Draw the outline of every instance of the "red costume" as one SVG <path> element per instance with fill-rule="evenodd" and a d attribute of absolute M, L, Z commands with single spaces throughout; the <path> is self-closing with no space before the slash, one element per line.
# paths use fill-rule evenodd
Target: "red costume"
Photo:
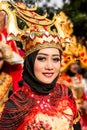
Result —
<path fill-rule="evenodd" d="M 12 76 L 13 84 L 13 91 L 16 91 L 18 88 L 19 90 L 18 83 L 22 78 L 22 68 L 23 60 L 23 56 L 21 56 L 18 49 L 15 41 L 10 38 L 9 39 L 10 35 L 9 36 L 5 27 L 2 31 L 2 34 L 4 38 L 4 40 L 6 40 L 4 44 L 2 44 L 2 48 L 4 45 L 4 48 L 6 48 L 4 52 L 6 52 L 7 57 L 5 61 L 6 61 L 4 68 L 4 71 Z"/>
<path fill-rule="evenodd" d="M 35 130 L 33 129 L 40 130 L 38 129 L 55 130 L 53 129 L 57 130 L 61 128 L 63 130 L 69 130 L 72 126 L 72 118 L 75 119 L 77 114 L 77 111 L 75 103 L 71 93 L 67 87 L 63 85 L 56 84 L 53 91 L 47 95 L 41 94 L 38 95 L 37 93 L 31 91 L 29 87 L 26 83 L 24 83 L 22 89 L 20 89 L 13 94 L 15 95 L 11 96 L 11 97 L 6 105 L 6 106 L 4 110 L 4 116 L 3 114 L 2 119 L 0 122 L 0 130 L 6 130 L 4 129 L 13 130 L 25 130 L 30 129 Z M 60 123 L 62 122 L 60 121 L 64 122 L 64 125 Z M 2 126 L 1 127 L 1 122 L 4 125 Z M 11 101 L 13 103 L 10 105 Z M 6 124 L 5 122 L 6 120 Z M 59 125 L 58 123 L 59 121 Z"/>
<path fill-rule="evenodd" d="M 87 118 L 87 114 L 86 113 L 84 108 L 84 112 L 83 113 L 82 107 L 85 101 L 86 101 L 87 104 L 87 99 L 84 89 L 84 85 L 82 79 L 83 79 L 82 75 L 77 72 L 72 72 L 72 70 L 70 70 L 71 65 L 72 65 L 78 61 L 80 62 L 80 66 L 83 68 L 86 68 L 87 66 L 87 56 L 86 49 L 85 47 L 80 45 L 80 44 L 73 43 L 70 45 L 66 46 L 65 50 L 63 52 L 61 71 L 60 78 L 59 76 L 58 82 L 61 83 L 61 82 L 67 85 L 72 91 L 76 101 L 78 109 L 79 110 L 81 111 L 81 122 L 80 120 L 82 129 L 83 130 L 84 125 L 87 129 L 87 121 L 85 119 Z M 74 69 L 75 71 L 75 68 Z"/>

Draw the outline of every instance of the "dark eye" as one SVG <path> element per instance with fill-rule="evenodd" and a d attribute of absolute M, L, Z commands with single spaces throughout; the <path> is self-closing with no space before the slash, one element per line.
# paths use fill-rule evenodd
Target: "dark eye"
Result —
<path fill-rule="evenodd" d="M 47 59 L 44 57 L 37 57 L 37 60 L 41 61 L 45 61 Z"/>
<path fill-rule="evenodd" d="M 53 61 L 56 62 L 60 61 L 60 58 L 53 58 Z"/>

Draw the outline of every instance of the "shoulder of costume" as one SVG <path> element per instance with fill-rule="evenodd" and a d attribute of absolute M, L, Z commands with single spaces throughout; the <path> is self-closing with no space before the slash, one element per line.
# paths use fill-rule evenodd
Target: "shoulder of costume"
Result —
<path fill-rule="evenodd" d="M 59 91 L 60 90 L 62 92 L 62 96 L 65 96 L 63 95 L 68 96 L 69 88 L 64 84 L 62 84 L 56 83 L 56 89 L 57 87 Z"/>

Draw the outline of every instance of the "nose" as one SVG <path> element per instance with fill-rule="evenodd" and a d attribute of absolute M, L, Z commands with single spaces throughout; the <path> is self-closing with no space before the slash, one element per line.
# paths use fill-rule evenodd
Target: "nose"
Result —
<path fill-rule="evenodd" d="M 46 64 L 46 67 L 44 67 L 48 70 L 52 70 L 53 69 L 53 65 L 51 61 L 52 60 L 48 60 Z"/>

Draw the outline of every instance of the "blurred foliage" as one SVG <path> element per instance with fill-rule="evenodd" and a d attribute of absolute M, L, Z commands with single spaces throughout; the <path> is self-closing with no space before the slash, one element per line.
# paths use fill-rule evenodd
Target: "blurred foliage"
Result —
<path fill-rule="evenodd" d="M 61 11 L 64 11 L 68 17 L 69 17 L 73 24 L 74 32 L 74 33 L 78 38 L 78 36 L 82 37 L 84 36 L 87 40 L 87 0 L 69 0 L 68 4 L 67 2 L 66 4 L 66 0 L 63 0 L 64 5 L 63 6 L 60 10 L 60 8 L 56 9 L 55 8 L 56 5 L 55 4 L 50 7 L 47 6 L 48 2 L 50 2 L 50 0 L 46 0 L 46 4 L 45 2 L 44 5 L 42 7 L 38 7 L 37 12 L 38 14 L 42 15 L 47 12 L 48 14 L 48 18 L 51 19 L 52 19 L 52 18 L 55 12 L 56 13 L 57 13 Z M 17 1 L 21 1 L 25 3 L 30 7 L 34 6 L 35 4 L 35 2 L 41 2 L 41 0 L 14 0 Z"/>
<path fill-rule="evenodd" d="M 73 23 L 74 27 L 74 32 L 76 36 L 84 37 L 83 36 L 87 39 L 87 0 L 70 0 L 70 3 L 68 4 L 64 4 L 63 9 L 62 7 L 63 10 L 69 17 Z"/>

